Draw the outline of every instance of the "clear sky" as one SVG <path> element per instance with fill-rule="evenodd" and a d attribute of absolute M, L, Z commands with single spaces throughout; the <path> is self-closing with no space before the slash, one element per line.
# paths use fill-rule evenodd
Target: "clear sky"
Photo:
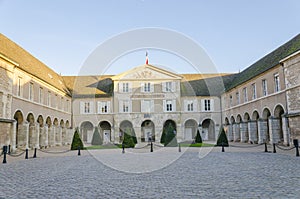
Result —
<path fill-rule="evenodd" d="M 132 29 L 147 27 L 154 27 L 170 29 L 181 33 L 191 38 L 201 46 L 212 60 L 219 72 L 237 72 L 245 68 L 290 39 L 299 33 L 300 27 L 300 0 L 181 0 L 95 0 L 0 0 L 0 25 L 1 33 L 5 35 L 28 51 L 55 71 L 64 75 L 76 75 L 87 58 L 99 45 L 114 36 Z M 152 64 L 172 66 L 177 73 L 190 73 L 194 71 L 185 66 L 185 62 L 167 53 L 156 51 L 149 53 L 149 59 Z M 125 56 L 114 63 L 108 72 L 115 74 L 145 63 L 145 51 L 138 51 Z"/>

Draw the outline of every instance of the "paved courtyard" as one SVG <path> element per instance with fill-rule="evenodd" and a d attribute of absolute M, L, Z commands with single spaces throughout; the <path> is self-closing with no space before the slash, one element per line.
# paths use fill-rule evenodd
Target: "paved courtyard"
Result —
<path fill-rule="evenodd" d="M 206 149 L 199 152 L 199 149 L 189 149 L 185 152 L 179 153 L 176 148 L 165 150 L 155 149 L 154 153 L 148 153 L 147 150 L 137 153 L 133 150 L 127 150 L 125 154 L 116 149 L 94 151 L 90 152 L 84 151 L 81 156 L 77 156 L 77 152 L 73 151 L 69 153 L 43 157 L 40 151 L 40 158 L 14 161 L 10 158 L 8 164 L 0 164 L 0 198 L 300 198 L 300 159 L 292 154 L 264 153 L 262 146 L 254 149 L 243 149 L 227 148 L 225 153 L 220 152 L 220 148 Z M 168 158 L 171 160 L 162 164 L 158 168 L 156 165 Z M 128 170 L 129 166 L 136 169 Z"/>

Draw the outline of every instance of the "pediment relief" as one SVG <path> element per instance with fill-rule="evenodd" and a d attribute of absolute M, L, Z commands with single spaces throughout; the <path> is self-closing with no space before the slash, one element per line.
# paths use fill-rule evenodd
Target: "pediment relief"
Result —
<path fill-rule="evenodd" d="M 135 80 L 136 79 L 177 79 L 181 78 L 177 75 L 172 73 L 162 72 L 154 70 L 147 68 L 142 68 L 144 69 L 133 71 L 127 71 L 129 72 L 123 75 L 120 79 L 124 80 L 125 79 Z"/>

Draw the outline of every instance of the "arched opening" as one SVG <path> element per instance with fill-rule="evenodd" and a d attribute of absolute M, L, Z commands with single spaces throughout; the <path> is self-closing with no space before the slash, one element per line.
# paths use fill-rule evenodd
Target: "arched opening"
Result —
<path fill-rule="evenodd" d="M 90 143 L 91 143 L 91 141 L 93 134 L 94 127 L 92 123 L 88 121 L 86 121 L 82 123 L 80 127 L 80 131 L 81 137 L 83 142 Z"/>
<path fill-rule="evenodd" d="M 137 140 L 135 132 L 133 126 L 131 122 L 127 120 L 123 121 L 122 121 L 120 125 L 120 130 L 119 128 L 120 132 L 119 134 L 120 140 L 120 142 L 122 142 L 124 138 L 125 133 L 126 133 L 132 136 L 133 139 L 136 144 L 137 142 Z"/>
<path fill-rule="evenodd" d="M 236 141 L 237 137 L 236 130 L 236 124 L 235 119 L 232 115 L 230 119 L 231 127 L 232 136 L 230 140 L 231 141 Z"/>
<path fill-rule="evenodd" d="M 184 125 L 184 138 L 187 142 L 188 141 L 195 139 L 196 134 L 198 129 L 198 125 L 196 121 L 192 119 L 190 119 L 186 121 Z"/>
<path fill-rule="evenodd" d="M 14 117 L 14 118 L 17 122 L 16 127 L 16 146 L 17 148 L 19 144 L 22 145 L 23 145 L 25 141 L 25 137 L 22 135 L 23 133 L 22 129 L 23 125 L 23 120 L 24 120 L 22 112 L 19 110 L 15 112 Z"/>
<path fill-rule="evenodd" d="M 105 121 L 101 121 L 99 124 L 99 132 L 101 137 L 99 138 L 102 139 L 104 144 L 110 143 L 111 141 L 111 126 L 109 122 Z"/>
<path fill-rule="evenodd" d="M 255 110 L 252 114 L 251 119 L 252 117 L 252 124 L 251 122 L 249 132 L 250 136 L 249 135 L 250 142 L 254 143 L 258 143 L 258 137 L 259 139 L 258 130 L 258 122 L 257 124 L 259 117 L 259 113 L 256 111 Z"/>
<path fill-rule="evenodd" d="M 266 126 L 265 137 L 267 143 L 268 141 L 269 143 L 270 139 L 269 124 L 268 119 L 271 115 L 270 110 L 267 108 L 266 107 L 263 111 L 262 115 L 262 119 L 263 119 L 265 123 L 266 121 Z"/>
<path fill-rule="evenodd" d="M 32 113 L 29 113 L 27 116 L 27 121 L 29 125 L 29 138 L 28 142 L 29 142 L 28 144 L 30 148 L 33 148 L 35 143 L 36 143 L 35 127 L 34 122 L 35 122 L 34 117 Z"/>
<path fill-rule="evenodd" d="M 50 117 L 48 116 L 46 120 L 46 124 L 48 128 L 47 137 L 48 135 L 47 141 L 48 139 L 47 145 L 51 145 L 55 144 L 53 142 L 53 137 L 52 139 L 53 135 L 52 135 L 53 133 L 51 127 L 52 129 L 52 121 Z"/>
<path fill-rule="evenodd" d="M 244 121 L 247 122 L 250 120 L 250 117 L 248 113 L 246 112 L 244 115 Z"/>
<path fill-rule="evenodd" d="M 209 140 L 213 140 L 217 139 L 215 137 L 215 124 L 213 120 L 211 119 L 205 119 L 202 123 L 202 136 L 203 140 L 207 140 L 205 139 L 206 137 L 208 141 Z"/>
<path fill-rule="evenodd" d="M 241 115 L 239 113 L 237 116 L 236 122 L 239 123 L 243 122 L 242 119 Z"/>
<path fill-rule="evenodd" d="M 59 144 L 61 144 L 65 145 L 66 139 L 66 132 L 65 123 L 63 119 L 62 118 L 60 122 L 60 126 L 61 136 L 60 134 L 58 140 Z"/>
<path fill-rule="evenodd" d="M 142 132 L 141 136 L 141 140 L 142 142 L 146 142 L 155 141 L 155 128 L 154 123 L 150 120 L 145 120 L 141 125 L 141 132 Z"/>
<path fill-rule="evenodd" d="M 278 128 L 279 134 L 279 141 L 282 142 L 284 141 L 282 121 L 282 117 L 284 113 L 284 110 L 282 106 L 281 105 L 277 105 L 274 111 L 275 120 L 276 119 L 277 119 L 279 130 Z"/>
<path fill-rule="evenodd" d="M 67 125 L 65 125 L 68 130 L 70 127 L 69 121 L 67 119 L 66 124 Z"/>
<path fill-rule="evenodd" d="M 39 146 L 44 146 L 45 140 L 45 134 L 43 130 L 44 124 L 44 120 L 42 115 L 39 115 L 37 119 L 37 123 L 39 124 L 37 128 L 39 128 Z"/>

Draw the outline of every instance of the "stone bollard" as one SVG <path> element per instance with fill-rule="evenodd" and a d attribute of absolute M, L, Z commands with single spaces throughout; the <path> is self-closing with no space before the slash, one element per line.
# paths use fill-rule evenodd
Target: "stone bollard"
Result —
<path fill-rule="evenodd" d="M 78 156 L 82 155 L 81 154 L 80 150 L 80 146 L 78 146 Z"/>
<path fill-rule="evenodd" d="M 267 143 L 265 141 L 264 145 L 265 143 L 265 152 L 268 152 Z"/>
<path fill-rule="evenodd" d="M 299 155 L 299 146 L 298 139 L 294 139 L 293 141 L 296 151 L 296 157 L 300 156 Z"/>
<path fill-rule="evenodd" d="M 223 141 L 222 144 L 222 152 L 225 152 L 224 145 Z"/>
<path fill-rule="evenodd" d="M 276 153 L 276 145 L 277 144 L 273 143 L 273 153 Z"/>
<path fill-rule="evenodd" d="M 122 152 L 124 155 L 125 151 L 125 146 L 123 142 L 122 144 Z"/>
<path fill-rule="evenodd" d="M 179 142 L 178 147 L 178 151 L 181 152 L 181 146 Z"/>
<path fill-rule="evenodd" d="M 8 146 L 3 146 L 3 156 L 4 154 L 3 159 L 3 164 L 7 163 L 6 159 L 7 147 Z"/>
<path fill-rule="evenodd" d="M 153 152 L 153 145 L 152 140 L 150 146 L 151 146 L 150 151 L 151 152 Z"/>
<path fill-rule="evenodd" d="M 36 149 L 35 147 L 34 152 L 33 158 L 36 158 L 37 157 L 36 153 L 37 155 L 37 147 Z"/>
<path fill-rule="evenodd" d="M 25 159 L 28 159 L 28 149 L 26 147 L 25 154 Z"/>

